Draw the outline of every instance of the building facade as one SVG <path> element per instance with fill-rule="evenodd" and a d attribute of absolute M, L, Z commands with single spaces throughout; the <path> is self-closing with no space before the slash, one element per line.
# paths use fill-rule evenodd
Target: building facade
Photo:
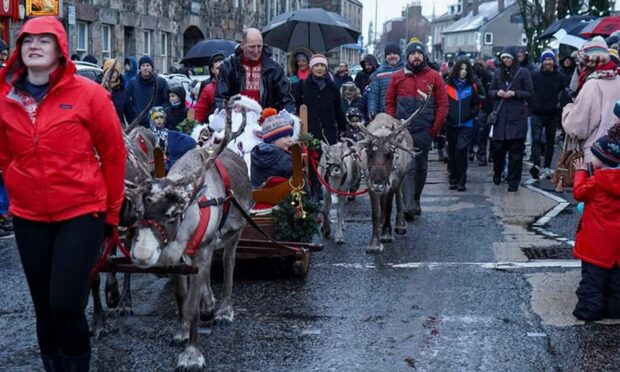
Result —
<path fill-rule="evenodd" d="M 431 37 L 430 39 L 431 51 L 430 55 L 432 60 L 437 62 L 444 61 L 444 52 L 443 48 L 444 42 L 443 31 L 448 27 L 460 19 L 461 15 L 460 10 L 460 5 L 456 4 L 449 6 L 449 10 L 443 15 L 432 20 L 431 27 Z"/>
<path fill-rule="evenodd" d="M 422 15 L 422 7 L 420 2 L 416 1 L 407 5 L 402 11 L 402 16 L 386 21 L 383 25 L 383 31 L 376 49 L 375 57 L 382 59 L 383 55 L 383 49 L 387 43 L 396 43 L 400 45 L 403 52 L 409 40 L 414 37 L 421 41 L 422 43 L 427 44 L 431 35 L 431 21 Z"/>

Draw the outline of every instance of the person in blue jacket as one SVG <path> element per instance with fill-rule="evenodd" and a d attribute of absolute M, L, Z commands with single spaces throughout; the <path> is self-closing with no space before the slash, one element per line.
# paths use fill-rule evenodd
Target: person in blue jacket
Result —
<path fill-rule="evenodd" d="M 155 146 L 161 148 L 166 156 L 165 167 L 166 172 L 171 168 L 174 163 L 190 150 L 196 147 L 196 141 L 190 136 L 175 130 L 169 130 L 166 126 L 166 113 L 163 107 L 157 106 L 151 109 L 149 114 L 150 130 L 156 135 L 156 142 Z"/>
<path fill-rule="evenodd" d="M 125 87 L 125 89 L 127 89 L 129 85 L 129 81 L 134 78 L 137 74 L 138 67 L 136 58 L 132 56 L 124 58 L 124 69 L 125 73 L 122 76 L 124 81 Z"/>
<path fill-rule="evenodd" d="M 388 86 L 393 74 L 397 71 L 404 68 L 404 64 L 401 57 L 401 50 L 397 43 L 389 43 L 384 47 L 385 61 L 370 77 L 370 90 L 368 94 L 368 115 L 370 120 L 373 120 L 376 115 L 385 112 L 385 97 Z"/>
<path fill-rule="evenodd" d="M 269 178 L 275 176 L 282 177 L 287 179 L 291 177 L 293 171 L 292 158 L 288 148 L 293 144 L 293 119 L 287 112 L 283 111 L 276 115 L 272 115 L 265 118 L 262 125 L 261 134 L 263 141 L 252 149 L 251 156 L 251 180 L 252 188 L 255 189 L 262 187 Z"/>
<path fill-rule="evenodd" d="M 138 115 L 148 107 L 150 109 L 156 106 L 163 106 L 167 104 L 169 100 L 169 88 L 166 79 L 157 75 L 154 69 L 154 64 L 153 59 L 149 56 L 145 55 L 140 58 L 138 62 L 138 66 L 139 70 L 137 76 L 131 79 L 129 83 L 128 90 L 134 105 L 134 112 Z M 141 122 L 142 125 L 149 128 L 149 121 L 148 116 L 144 115 Z M 152 101 L 153 94 L 156 95 Z"/>

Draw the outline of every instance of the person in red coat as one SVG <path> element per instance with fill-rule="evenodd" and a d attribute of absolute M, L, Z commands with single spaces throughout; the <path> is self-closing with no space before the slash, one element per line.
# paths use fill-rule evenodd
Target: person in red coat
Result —
<path fill-rule="evenodd" d="M 575 162 L 576 170 L 573 192 L 574 198 L 585 203 L 583 215 L 577 229 L 574 253 L 575 257 L 582 260 L 582 278 L 577 291 L 578 302 L 572 314 L 582 320 L 591 321 L 606 318 L 620 318 L 620 236 L 620 124 L 616 124 L 607 134 L 595 141 L 591 148 L 593 159 L 590 168 L 594 171 L 588 172 L 588 166 L 582 158 Z"/>
<path fill-rule="evenodd" d="M 0 166 L 11 201 L 9 212 L 13 215 L 15 238 L 35 310 L 37 337 L 45 371 L 88 371 L 90 362 L 90 335 L 85 312 L 90 284 L 88 279 L 100 252 L 104 234 L 111 233 L 119 221 L 120 209 L 123 201 L 126 152 L 120 124 L 109 93 L 100 85 L 76 74 L 76 68 L 69 56 L 66 33 L 61 22 L 54 17 L 37 17 L 29 20 L 23 25 L 16 39 L 16 46 L 5 67 L 0 72 Z"/>
<path fill-rule="evenodd" d="M 209 64 L 209 68 L 211 80 L 209 84 L 201 90 L 195 109 L 195 120 L 201 123 L 206 123 L 210 114 L 215 110 L 215 96 L 217 88 L 217 81 L 219 74 L 220 67 L 224 59 L 224 55 L 218 54 L 210 58 Z"/>

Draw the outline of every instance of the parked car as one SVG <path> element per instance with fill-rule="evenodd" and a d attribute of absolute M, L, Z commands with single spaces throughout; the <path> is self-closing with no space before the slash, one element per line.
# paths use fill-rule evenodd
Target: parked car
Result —
<path fill-rule="evenodd" d="M 103 75 L 103 69 L 95 64 L 87 62 L 81 61 L 73 61 L 76 66 L 77 71 L 76 72 L 77 74 L 85 77 L 96 82 L 100 82 Z"/>

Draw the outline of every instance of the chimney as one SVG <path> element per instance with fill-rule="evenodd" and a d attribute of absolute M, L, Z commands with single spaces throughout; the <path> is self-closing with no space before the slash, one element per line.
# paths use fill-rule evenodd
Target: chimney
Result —
<path fill-rule="evenodd" d="M 473 0 L 472 4 L 473 16 L 476 16 L 479 12 L 479 0 Z"/>
<path fill-rule="evenodd" d="M 462 17 L 468 16 L 467 15 L 469 11 L 469 0 L 461 0 L 461 5 Z"/>
<path fill-rule="evenodd" d="M 499 13 L 503 12 L 505 8 L 504 5 L 504 0 L 498 0 L 498 11 Z"/>

